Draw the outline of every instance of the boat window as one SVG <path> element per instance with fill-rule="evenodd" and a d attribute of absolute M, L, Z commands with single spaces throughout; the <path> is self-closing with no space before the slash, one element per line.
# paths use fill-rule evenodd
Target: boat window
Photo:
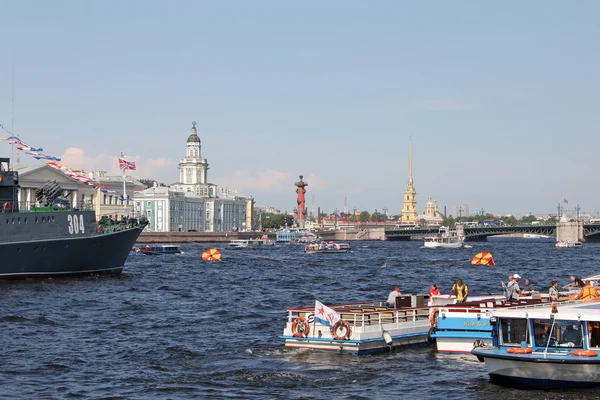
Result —
<path fill-rule="evenodd" d="M 536 346 L 543 347 L 583 347 L 583 327 L 579 321 L 572 320 L 554 321 L 547 319 L 534 319 L 533 324 L 534 334 Z"/>
<path fill-rule="evenodd" d="M 589 322 L 588 325 L 588 332 L 590 341 L 589 346 L 592 347 L 600 347 L 600 322 Z"/>
<path fill-rule="evenodd" d="M 526 319 L 520 318 L 522 319 L 500 319 L 500 331 L 502 344 L 515 345 L 519 345 L 524 341 L 529 344 L 529 338 Z"/>

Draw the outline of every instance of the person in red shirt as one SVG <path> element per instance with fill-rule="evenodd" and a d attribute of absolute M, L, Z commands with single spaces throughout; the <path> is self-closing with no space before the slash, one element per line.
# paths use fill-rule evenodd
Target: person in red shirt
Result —
<path fill-rule="evenodd" d="M 430 286 L 429 293 L 430 297 L 435 295 L 439 295 L 441 294 L 436 284 L 434 283 Z"/>

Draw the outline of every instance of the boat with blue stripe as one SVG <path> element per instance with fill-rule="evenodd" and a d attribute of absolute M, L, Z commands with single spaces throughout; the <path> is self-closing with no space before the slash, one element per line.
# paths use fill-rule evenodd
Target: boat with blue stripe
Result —
<path fill-rule="evenodd" d="M 542 302 L 541 297 L 530 297 L 524 298 L 517 304 L 507 303 L 504 295 L 473 296 L 472 301 L 435 307 L 431 312 L 431 321 L 434 328 L 431 337 L 435 340 L 438 352 L 443 353 L 470 353 L 476 340 L 488 345 L 492 343 L 492 334 L 493 328 L 490 323 L 489 310 L 513 307 L 526 307 Z M 433 296 L 430 304 L 436 306 L 436 301 L 446 301 L 446 296 Z"/>
<path fill-rule="evenodd" d="M 337 304 L 329 307 L 340 317 L 331 327 L 315 317 L 316 307 L 303 307 L 287 308 L 287 323 L 280 338 L 284 340 L 285 347 L 333 351 L 361 355 L 387 351 L 400 346 L 427 346 L 430 342 L 429 332 L 431 327 L 429 320 L 429 307 L 416 307 L 396 308 L 370 303 L 354 303 L 350 304 Z"/>
<path fill-rule="evenodd" d="M 478 343 L 471 352 L 481 361 L 485 363 L 492 382 L 513 386 L 537 389 L 555 389 L 593 387 L 600 387 L 600 302 L 583 300 L 539 305 L 530 307 L 495 310 L 490 311 L 490 324 L 492 328 L 492 344 Z"/>

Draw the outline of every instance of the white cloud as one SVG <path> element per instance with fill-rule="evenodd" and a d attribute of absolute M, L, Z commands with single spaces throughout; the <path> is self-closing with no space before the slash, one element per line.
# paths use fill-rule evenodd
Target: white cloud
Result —
<path fill-rule="evenodd" d="M 71 168 L 82 169 L 87 172 L 94 171 L 105 171 L 110 175 L 121 175 L 122 173 L 119 167 L 117 156 L 108 155 L 103 153 L 95 156 L 88 156 L 83 149 L 72 147 L 65 150 L 61 157 L 62 159 L 61 163 L 65 164 Z M 145 159 L 138 155 L 127 155 L 127 160 L 136 162 L 136 171 L 128 171 L 129 174 L 138 179 L 147 178 L 154 179 L 169 184 L 178 180 L 177 161 L 162 158 L 150 159 Z"/>
<path fill-rule="evenodd" d="M 469 110 L 473 109 L 474 105 L 467 103 L 463 103 L 458 101 L 446 99 L 430 99 L 426 100 L 420 100 L 416 102 L 417 108 L 426 110 L 439 111 L 462 111 Z"/>
<path fill-rule="evenodd" d="M 227 187 L 238 190 L 241 193 L 252 195 L 258 192 L 264 193 L 268 192 L 273 193 L 275 192 L 280 193 L 294 191 L 294 183 L 298 181 L 299 177 L 287 172 L 269 169 L 255 173 L 251 173 L 246 169 L 237 171 L 230 177 L 224 177 L 216 178 L 215 181 L 219 186 Z M 304 176 L 303 180 L 308 183 L 308 187 L 312 190 L 326 188 L 326 183 L 324 179 L 317 175 L 312 174 L 308 176 Z"/>

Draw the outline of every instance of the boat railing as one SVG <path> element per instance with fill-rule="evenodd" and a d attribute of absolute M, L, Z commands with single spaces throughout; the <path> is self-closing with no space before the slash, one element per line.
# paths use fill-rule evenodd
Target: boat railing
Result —
<path fill-rule="evenodd" d="M 91 201 L 81 201 L 74 204 L 70 202 L 62 206 L 57 205 L 53 206 L 45 206 L 36 201 L 20 201 L 10 202 L 9 200 L 8 205 L 3 205 L 0 211 L 8 213 L 23 211 L 39 212 L 60 211 L 68 211 L 75 210 L 88 211 L 95 210 Z M 18 207 L 14 207 L 16 203 Z"/>
<path fill-rule="evenodd" d="M 429 320 L 430 311 L 430 307 L 406 308 L 397 309 L 384 306 L 363 306 L 359 308 L 336 309 L 339 318 L 344 320 L 355 328 L 362 328 L 373 327 L 373 329 L 381 329 L 380 326 L 386 324 L 398 324 L 412 322 L 416 324 L 416 321 Z M 288 323 L 292 323 L 297 317 L 306 317 L 314 312 L 312 310 L 288 309 Z"/>

